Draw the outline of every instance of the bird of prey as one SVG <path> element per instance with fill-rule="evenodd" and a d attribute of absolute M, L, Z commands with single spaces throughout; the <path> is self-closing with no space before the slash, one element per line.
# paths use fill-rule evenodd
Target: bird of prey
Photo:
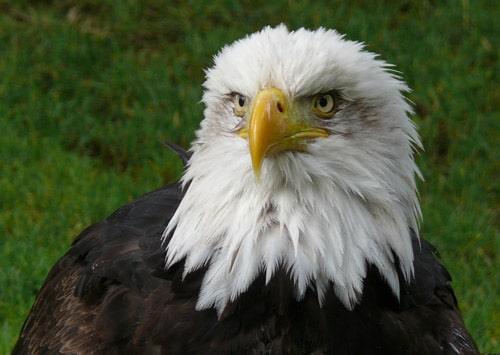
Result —
<path fill-rule="evenodd" d="M 185 162 L 185 171 L 180 181 L 144 195 L 122 207 L 102 221 L 82 231 L 66 254 L 52 267 L 23 326 L 13 354 L 63 353 L 87 354 L 477 354 L 477 347 L 463 323 L 447 270 L 440 263 L 436 249 L 418 236 L 420 210 L 416 187 L 419 172 L 413 157 L 422 144 L 410 117 L 412 110 L 404 96 L 409 88 L 385 61 L 331 29 L 289 31 L 284 25 L 265 28 L 223 48 L 206 74 L 203 97 L 204 117 L 189 152 L 173 147 Z"/>

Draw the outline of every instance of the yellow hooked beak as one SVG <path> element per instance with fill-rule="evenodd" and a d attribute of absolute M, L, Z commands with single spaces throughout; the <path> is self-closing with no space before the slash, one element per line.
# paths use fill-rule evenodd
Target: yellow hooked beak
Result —
<path fill-rule="evenodd" d="M 304 140 L 322 137 L 328 137 L 328 130 L 312 127 L 304 115 L 294 109 L 284 93 L 275 87 L 261 90 L 253 101 L 248 118 L 248 127 L 239 131 L 239 135 L 244 138 L 248 138 L 250 152 L 254 173 L 258 181 L 260 177 L 261 167 L 265 157 L 278 152 L 285 151 L 304 151 Z"/>

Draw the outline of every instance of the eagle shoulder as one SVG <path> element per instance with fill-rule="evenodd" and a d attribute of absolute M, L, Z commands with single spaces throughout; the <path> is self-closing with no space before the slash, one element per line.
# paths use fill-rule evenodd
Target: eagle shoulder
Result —
<path fill-rule="evenodd" d="M 25 323 L 13 354 L 56 349 L 63 351 L 85 353 L 133 352 L 152 353 L 158 352 L 179 353 L 189 351 L 210 353 L 231 352 L 281 353 L 386 353 L 408 352 L 409 347 L 417 353 L 451 353 L 474 354 L 476 350 L 472 339 L 464 326 L 450 282 L 451 278 L 437 258 L 438 254 L 432 245 L 413 236 L 415 274 L 411 282 L 402 288 L 399 301 L 387 285 L 377 268 L 371 266 L 365 280 L 362 299 L 354 310 L 347 310 L 330 287 L 322 307 L 318 302 L 318 293 L 310 287 L 302 300 L 293 298 L 294 283 L 287 270 L 279 269 L 269 281 L 261 273 L 247 291 L 229 303 L 219 317 L 214 310 L 196 310 L 196 303 L 206 270 L 202 268 L 183 276 L 184 260 L 165 270 L 165 248 L 160 237 L 184 192 L 175 184 L 152 192 L 122 207 L 105 220 L 90 227 L 80 234 L 69 251 L 52 268 Z"/>
<path fill-rule="evenodd" d="M 154 263 L 159 261 L 155 250 L 161 250 L 161 234 L 182 197 L 182 191 L 176 183 L 151 192 L 123 206 L 106 219 L 87 228 L 78 236 L 69 250 L 51 269 L 22 328 L 19 339 L 12 354 L 38 352 L 58 350 L 71 353 L 89 353 L 115 351 L 135 351 L 149 345 L 139 339 L 135 343 L 131 340 L 137 331 L 138 325 L 142 324 L 147 310 L 146 300 L 161 289 L 164 296 L 170 292 L 170 281 L 152 276 Z"/>

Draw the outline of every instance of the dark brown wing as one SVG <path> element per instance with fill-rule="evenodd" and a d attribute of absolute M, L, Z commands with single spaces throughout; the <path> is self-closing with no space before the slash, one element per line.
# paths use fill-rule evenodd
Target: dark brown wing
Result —
<path fill-rule="evenodd" d="M 450 282 L 449 275 L 436 258 L 436 250 L 429 244 L 414 238 L 415 262 L 415 277 L 410 285 L 403 287 L 399 300 L 394 297 L 377 269 L 369 267 L 361 302 L 352 312 L 346 309 L 331 290 L 327 293 L 323 307 L 318 306 L 318 295 L 312 287 L 300 301 L 295 299 L 291 278 L 285 270 L 279 270 L 268 284 L 262 276 L 258 277 L 246 292 L 228 306 L 219 318 L 213 310 L 197 311 L 195 306 L 205 269 L 200 269 L 182 278 L 183 262 L 178 263 L 168 270 L 164 269 L 165 248 L 161 246 L 161 234 L 184 194 L 176 184 L 152 192 L 122 207 L 104 221 L 91 226 L 80 235 L 67 253 L 51 270 L 22 329 L 14 354 L 48 353 L 113 354 L 131 353 L 150 354 L 160 353 L 171 354 L 196 353 L 226 354 L 230 353 L 279 354 L 478 354 L 477 350 L 463 323 Z"/>
<path fill-rule="evenodd" d="M 405 283 L 401 274 L 400 279 L 402 287 L 399 301 L 394 299 L 385 286 L 379 273 L 373 271 L 365 282 L 365 289 L 359 311 L 365 313 L 378 331 L 373 330 L 373 334 L 378 334 L 379 339 L 374 339 L 373 348 L 385 348 L 389 353 L 422 354 L 479 354 L 478 350 L 462 319 L 454 292 L 450 284 L 451 278 L 448 272 L 438 260 L 439 255 L 436 249 L 429 243 L 422 239 L 417 239 L 413 234 L 412 239 L 414 254 L 414 264 L 415 272 L 414 277 L 409 285 Z"/>
<path fill-rule="evenodd" d="M 183 195 L 178 185 L 174 184 L 149 193 L 119 209 L 108 218 L 90 227 L 80 234 L 68 252 L 52 268 L 23 326 L 20 337 L 12 353 L 54 353 L 61 352 L 86 354 L 95 353 L 122 353 L 126 351 L 144 352 L 152 347 L 149 343 L 131 342 L 146 313 L 145 299 L 157 289 L 163 289 L 163 294 L 168 296 L 170 282 L 151 275 L 152 270 L 144 261 L 148 254 L 148 250 L 160 249 L 161 235 Z"/>

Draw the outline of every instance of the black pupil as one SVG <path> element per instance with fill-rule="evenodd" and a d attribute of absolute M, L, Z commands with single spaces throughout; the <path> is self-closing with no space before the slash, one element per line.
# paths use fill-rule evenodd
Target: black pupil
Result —
<path fill-rule="evenodd" d="M 245 98 L 241 96 L 239 96 L 238 101 L 238 105 L 241 107 L 243 107 L 245 103 Z"/>
<path fill-rule="evenodd" d="M 325 108 L 328 104 L 328 99 L 324 96 L 319 99 L 319 103 L 320 107 L 321 107 Z"/>

